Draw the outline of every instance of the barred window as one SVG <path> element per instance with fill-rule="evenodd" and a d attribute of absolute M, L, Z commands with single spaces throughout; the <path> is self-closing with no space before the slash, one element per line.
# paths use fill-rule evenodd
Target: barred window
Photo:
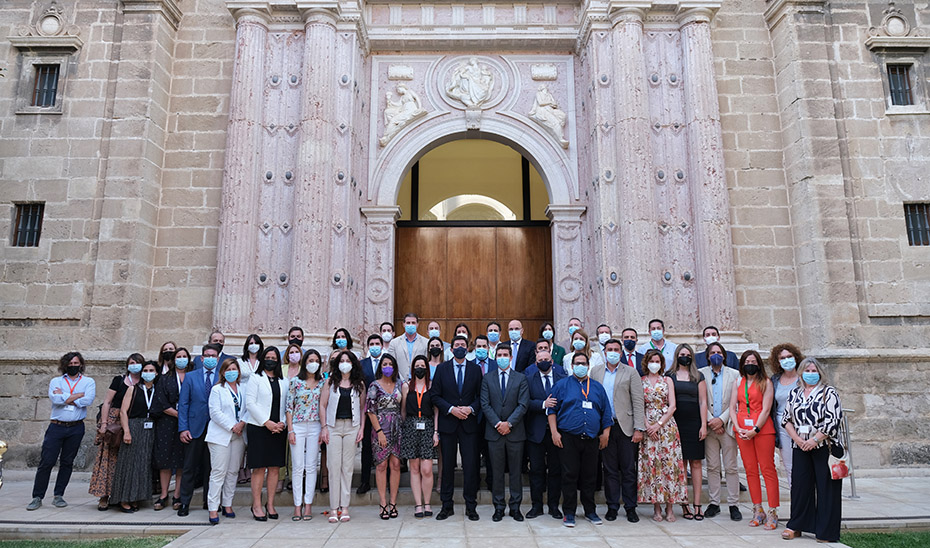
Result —
<path fill-rule="evenodd" d="M 15 208 L 13 228 L 13 232 L 11 236 L 11 245 L 17 247 L 38 247 L 41 232 L 44 209 L 44 203 L 23 203 L 21 204 L 15 204 Z"/>
<path fill-rule="evenodd" d="M 35 82 L 31 106 L 44 107 L 51 107 L 55 106 L 58 87 L 59 73 L 59 65 L 44 64 L 35 66 Z"/>
<path fill-rule="evenodd" d="M 926 246 L 930 245 L 930 203 L 920 203 L 916 204 L 904 204 L 908 241 L 910 246 Z"/>
<path fill-rule="evenodd" d="M 910 77 L 911 65 L 899 64 L 887 64 L 889 88 L 891 96 L 891 104 L 897 106 L 906 106 L 913 105 L 914 101 Z"/>

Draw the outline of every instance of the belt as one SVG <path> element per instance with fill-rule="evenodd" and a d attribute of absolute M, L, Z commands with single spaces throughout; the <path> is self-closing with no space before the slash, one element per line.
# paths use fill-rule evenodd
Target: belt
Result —
<path fill-rule="evenodd" d="M 66 427 L 71 427 L 81 425 L 83 424 L 83 421 L 62 421 L 54 419 L 50 419 L 50 423 Z"/>

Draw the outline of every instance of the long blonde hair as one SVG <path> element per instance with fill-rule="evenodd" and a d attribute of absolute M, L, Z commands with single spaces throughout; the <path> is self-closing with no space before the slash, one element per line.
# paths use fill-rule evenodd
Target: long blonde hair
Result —
<path fill-rule="evenodd" d="M 698 369 L 695 362 L 695 355 L 694 351 L 690 345 L 684 343 L 677 346 L 672 367 L 669 373 L 671 375 L 675 375 L 682 366 L 678 363 L 678 359 L 682 351 L 686 349 L 686 350 L 690 351 L 692 360 L 690 365 L 688 368 L 689 377 L 690 381 L 697 384 L 701 379 Z"/>

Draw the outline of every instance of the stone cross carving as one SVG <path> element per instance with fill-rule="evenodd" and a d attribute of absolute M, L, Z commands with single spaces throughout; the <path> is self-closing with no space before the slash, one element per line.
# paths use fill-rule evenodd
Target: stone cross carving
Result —
<path fill-rule="evenodd" d="M 563 129 L 566 123 L 567 117 L 566 113 L 558 108 L 558 104 L 548 89 L 547 84 L 539 84 L 533 106 L 528 115 L 533 120 L 540 124 L 544 129 L 554 137 L 561 147 L 567 149 L 569 145 L 569 141 L 563 138 Z"/>
<path fill-rule="evenodd" d="M 479 66 L 477 58 L 473 57 L 466 62 L 462 62 L 453 72 L 446 88 L 446 93 L 449 97 L 462 103 L 469 109 L 478 109 L 489 99 L 494 85 L 494 75 L 487 67 Z"/>
<path fill-rule="evenodd" d="M 398 101 L 393 100 L 393 93 L 389 91 L 386 95 L 386 104 L 383 115 L 385 127 L 383 135 L 379 140 L 380 146 L 384 146 L 402 129 L 413 121 L 426 115 L 427 111 L 422 108 L 421 100 L 415 92 L 409 89 L 403 84 L 397 84 Z"/>

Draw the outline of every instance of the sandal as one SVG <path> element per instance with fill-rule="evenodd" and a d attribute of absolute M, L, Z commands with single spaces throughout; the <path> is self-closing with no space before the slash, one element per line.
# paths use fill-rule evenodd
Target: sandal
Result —
<path fill-rule="evenodd" d="M 389 517 L 393 519 L 393 518 L 397 518 L 399 514 L 395 503 L 392 503 L 389 505 L 390 507 Z"/>
<path fill-rule="evenodd" d="M 344 513 L 339 517 L 340 522 L 349 522 L 351 518 L 350 517 L 348 513 Z"/>
<path fill-rule="evenodd" d="M 790 540 L 801 537 L 801 531 L 796 531 L 789 529 L 785 529 L 781 535 L 784 540 Z"/>
<path fill-rule="evenodd" d="M 338 522 L 338 518 L 335 514 L 331 514 L 328 518 L 328 522 L 331 523 L 336 523 Z"/>
<path fill-rule="evenodd" d="M 157 511 L 164 509 L 167 504 L 167 497 L 163 497 L 156 500 L 153 506 L 154 510 Z"/>
<path fill-rule="evenodd" d="M 773 530 L 777 528 L 778 520 L 777 514 L 775 509 L 770 509 L 765 519 L 764 526 L 763 526 L 765 530 Z"/>
<path fill-rule="evenodd" d="M 102 497 L 98 500 L 98 504 L 97 507 L 98 511 L 107 511 L 109 507 L 109 502 L 108 497 Z"/>
<path fill-rule="evenodd" d="M 750 527 L 757 527 L 761 525 L 765 522 L 766 516 L 763 510 L 761 505 L 754 507 L 753 512 L 753 517 L 749 524 Z"/>
<path fill-rule="evenodd" d="M 695 505 L 696 510 L 693 516 L 695 521 L 701 521 L 704 519 L 704 515 L 702 511 L 702 509 L 700 505 Z"/>
<path fill-rule="evenodd" d="M 390 514 L 386 505 L 379 505 L 381 509 L 379 516 L 382 520 L 386 520 L 390 519 Z"/>
<path fill-rule="evenodd" d="M 681 504 L 683 513 L 682 517 L 687 520 L 692 520 L 694 519 L 694 515 L 691 511 L 688 505 L 684 504 Z"/>
<path fill-rule="evenodd" d="M 424 513 L 422 510 L 418 511 L 416 510 L 424 507 L 421 505 L 415 505 L 415 510 L 414 517 L 418 519 L 422 519 L 424 517 Z"/>
<path fill-rule="evenodd" d="M 177 510 L 181 507 L 181 502 L 180 498 L 176 497 L 172 497 L 172 508 L 173 510 Z"/>
<path fill-rule="evenodd" d="M 423 506 L 424 512 L 423 510 L 424 517 L 429 517 L 433 516 L 433 513 L 431 509 L 431 505 L 427 504 Z"/>

